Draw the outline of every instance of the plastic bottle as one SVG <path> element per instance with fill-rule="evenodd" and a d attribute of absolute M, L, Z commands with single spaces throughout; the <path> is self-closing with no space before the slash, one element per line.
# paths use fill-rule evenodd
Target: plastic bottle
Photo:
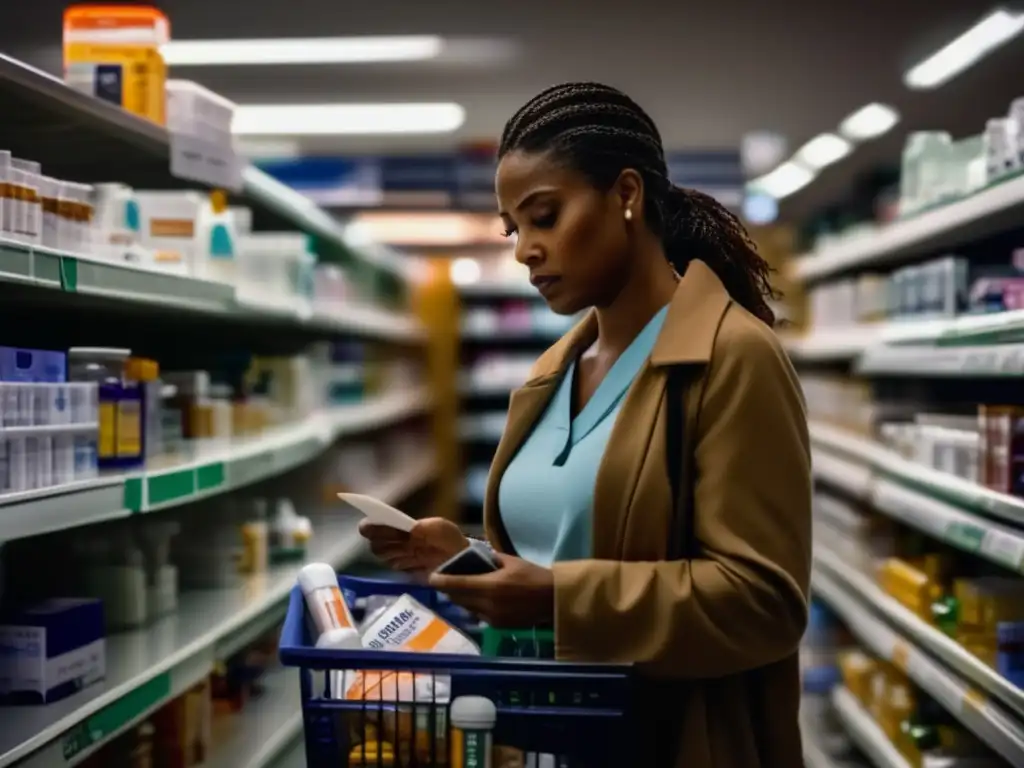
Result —
<path fill-rule="evenodd" d="M 132 358 L 125 360 L 120 394 L 116 406 L 115 448 L 116 466 L 123 468 L 134 468 L 142 465 L 144 460 L 144 392 L 142 383 L 134 377 L 139 373 L 138 366 L 130 366 Z"/>
<path fill-rule="evenodd" d="M 70 377 L 72 381 L 88 381 L 98 383 L 98 409 L 99 431 L 96 452 L 99 468 L 114 468 L 122 466 L 118 457 L 118 423 L 120 419 L 119 407 L 124 391 L 122 376 L 125 362 L 131 350 L 107 348 L 75 347 L 68 350 Z M 76 472 L 80 446 L 76 445 Z"/>
<path fill-rule="evenodd" d="M 450 709 L 452 756 L 450 768 L 492 768 L 493 732 L 497 718 L 497 711 L 494 703 L 485 697 L 475 696 L 460 696 L 453 701 Z"/>
<path fill-rule="evenodd" d="M 361 644 L 354 620 L 337 583 L 337 577 L 333 568 L 325 563 L 312 563 L 302 568 L 298 575 L 298 583 L 305 597 L 307 608 L 317 634 L 317 640 L 328 631 L 333 631 L 330 637 L 331 647 L 335 648 L 344 647 L 341 643 L 348 642 L 350 648 L 360 648 Z M 341 630 L 346 632 L 349 639 L 345 642 Z"/>
<path fill-rule="evenodd" d="M 127 382 L 135 384 L 138 389 L 140 397 L 140 425 L 141 433 L 140 448 L 140 462 L 160 454 L 162 447 L 161 395 L 162 383 L 159 378 L 159 365 L 156 361 L 143 358 L 132 357 L 127 360 L 125 367 L 125 375 Z"/>
<path fill-rule="evenodd" d="M 241 523 L 240 529 L 243 547 L 241 570 L 247 573 L 261 573 L 267 570 L 269 559 L 269 528 L 266 518 L 266 502 L 262 499 L 257 499 L 252 512 Z"/>

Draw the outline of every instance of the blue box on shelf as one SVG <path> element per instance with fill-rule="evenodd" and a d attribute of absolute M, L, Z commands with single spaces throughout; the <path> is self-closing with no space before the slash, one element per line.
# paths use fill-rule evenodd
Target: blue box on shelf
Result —
<path fill-rule="evenodd" d="M 8 382 L 34 382 L 61 383 L 67 380 L 67 355 L 62 351 L 41 350 L 7 347 L 0 347 L 0 380 Z"/>
<path fill-rule="evenodd" d="M 20 705 L 29 704 L 47 704 L 67 697 L 86 687 L 102 680 L 106 672 L 104 617 L 102 602 L 96 599 L 56 598 L 10 614 L 0 624 L 0 703 Z"/>

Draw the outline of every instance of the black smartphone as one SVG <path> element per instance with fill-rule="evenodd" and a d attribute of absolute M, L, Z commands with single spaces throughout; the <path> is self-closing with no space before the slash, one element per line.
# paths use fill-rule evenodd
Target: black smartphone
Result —
<path fill-rule="evenodd" d="M 488 554 L 473 546 L 469 546 L 464 549 L 437 568 L 436 572 L 444 575 L 467 576 L 485 575 L 498 569 L 498 564 Z"/>

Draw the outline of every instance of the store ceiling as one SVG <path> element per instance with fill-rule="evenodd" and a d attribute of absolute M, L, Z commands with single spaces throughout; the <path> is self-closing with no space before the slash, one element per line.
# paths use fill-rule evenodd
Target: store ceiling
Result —
<path fill-rule="evenodd" d="M 874 161 L 898 157 L 905 131 L 925 127 L 945 128 L 961 135 L 978 131 L 988 116 L 1003 113 L 1009 101 L 1024 91 L 1018 78 L 1024 64 L 1024 38 L 1012 43 L 957 79 L 933 92 L 910 92 L 901 83 L 904 69 L 971 25 L 995 4 L 990 0 L 859 0 L 855 2 L 723 0 L 707 3 L 642 0 L 521 0 L 515 3 L 463 0 L 338 2 L 334 0 L 251 0 L 244 4 L 211 0 L 175 0 L 158 4 L 170 16 L 175 39 L 425 33 L 455 39 L 453 54 L 432 62 L 336 66 L 192 68 L 179 72 L 241 103 L 353 101 L 457 101 L 467 109 L 466 125 L 457 135 L 372 139 L 318 139 L 303 144 L 314 152 L 419 151 L 496 137 L 507 117 L 535 92 L 553 83 L 570 79 L 595 79 L 619 86 L 645 106 L 660 124 L 669 149 L 736 147 L 745 131 L 766 129 L 783 133 L 793 150 L 816 133 L 834 128 L 845 115 L 871 100 L 892 103 L 904 116 L 893 135 L 861 148 L 788 201 L 783 211 L 797 215 L 834 197 Z M 59 38 L 63 1 L 34 0 L 19 4 L 0 27 L 0 50 L 55 72 L 60 68 Z"/>

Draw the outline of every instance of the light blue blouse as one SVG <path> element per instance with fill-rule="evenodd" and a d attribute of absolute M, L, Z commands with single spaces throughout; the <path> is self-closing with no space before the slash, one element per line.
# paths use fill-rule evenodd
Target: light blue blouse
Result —
<path fill-rule="evenodd" d="M 591 532 L 594 489 L 599 466 L 621 405 L 632 383 L 650 355 L 667 313 L 666 306 L 655 315 L 615 362 L 582 410 L 572 419 L 571 412 L 576 362 L 569 367 L 549 405 L 507 468 L 500 482 L 498 500 L 503 523 L 517 554 L 525 559 L 546 567 L 557 561 L 584 559 L 591 556 Z"/>

